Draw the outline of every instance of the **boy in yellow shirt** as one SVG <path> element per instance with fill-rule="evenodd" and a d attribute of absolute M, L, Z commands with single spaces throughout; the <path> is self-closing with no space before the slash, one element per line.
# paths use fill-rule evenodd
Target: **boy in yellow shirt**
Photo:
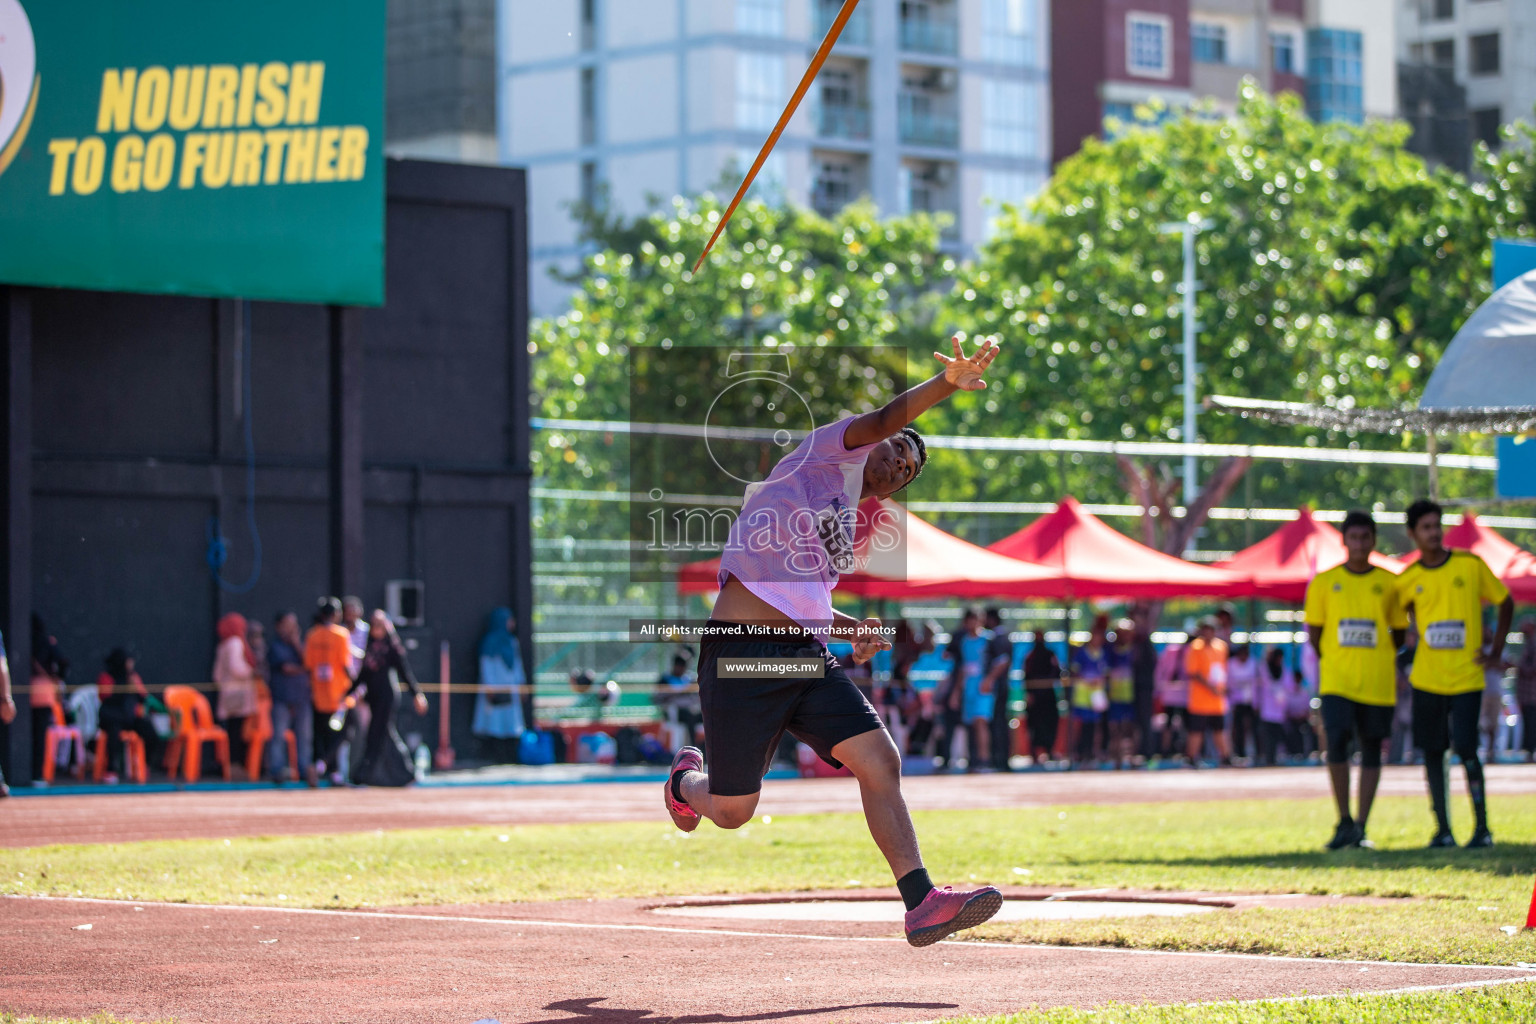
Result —
<path fill-rule="evenodd" d="M 1446 750 L 1452 748 L 1463 762 L 1475 816 L 1475 829 L 1467 848 L 1492 847 L 1493 840 L 1487 824 L 1484 772 L 1478 755 L 1478 728 L 1484 684 L 1484 665 L 1500 665 L 1513 614 L 1513 603 L 1508 590 L 1479 557 L 1467 551 L 1452 551 L 1443 547 L 1442 508 L 1433 502 L 1421 499 L 1409 507 L 1406 516 L 1409 534 L 1421 557 L 1397 579 L 1398 599 L 1411 614 L 1420 638 L 1410 679 L 1413 688 L 1412 727 L 1415 745 L 1424 752 L 1427 780 L 1438 828 L 1430 847 L 1456 847 L 1446 808 Z M 1498 606 L 1497 624 L 1485 650 L 1483 631 L 1484 604 Z"/>
<path fill-rule="evenodd" d="M 1395 654 L 1406 638 L 1407 617 L 1398 599 L 1395 574 L 1370 564 L 1378 533 L 1373 516 L 1359 510 L 1348 512 L 1341 531 L 1348 554 L 1346 562 L 1316 575 L 1307 588 L 1304 611 L 1310 641 L 1319 656 L 1321 711 L 1327 747 L 1326 761 L 1340 820 L 1327 850 L 1370 845 L 1364 833 L 1381 775 L 1383 745 L 1390 735 L 1396 700 Z M 1361 760 L 1357 818 L 1351 815 L 1349 797 L 1349 754 L 1352 740 L 1359 745 Z"/>

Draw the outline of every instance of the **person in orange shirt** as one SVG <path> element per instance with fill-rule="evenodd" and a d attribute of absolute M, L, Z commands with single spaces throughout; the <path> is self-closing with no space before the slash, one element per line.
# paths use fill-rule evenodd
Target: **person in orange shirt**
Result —
<path fill-rule="evenodd" d="M 1229 752 L 1225 730 L 1227 644 L 1216 636 L 1216 622 L 1207 617 L 1200 622 L 1195 638 L 1186 647 L 1184 668 L 1189 685 L 1188 704 L 1189 711 L 1187 755 L 1192 766 L 1198 766 L 1206 735 L 1212 736 L 1221 764 L 1229 762 Z"/>
<path fill-rule="evenodd" d="M 330 728 L 328 721 L 353 683 L 353 651 L 349 631 L 338 624 L 342 611 L 340 602 L 332 596 L 321 600 L 315 616 L 315 623 L 307 633 L 304 644 L 304 665 L 310 672 L 314 721 L 314 753 L 317 773 L 324 774 L 330 768 L 333 783 L 339 784 L 343 781 L 335 761 L 341 735 Z"/>

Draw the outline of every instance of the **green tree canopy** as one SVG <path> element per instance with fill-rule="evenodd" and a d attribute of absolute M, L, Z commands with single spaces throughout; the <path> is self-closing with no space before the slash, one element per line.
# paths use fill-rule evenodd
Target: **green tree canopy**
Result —
<path fill-rule="evenodd" d="M 1360 126 L 1314 123 L 1294 97 L 1272 98 L 1245 86 L 1235 118 L 1191 110 L 1154 123 L 1123 124 L 1110 140 L 1092 140 L 1059 167 L 1045 190 L 1028 208 L 1007 210 L 993 240 L 961 273 L 940 320 L 971 334 L 1000 336 L 1004 346 L 986 402 L 951 404 L 935 414 L 936 429 L 994 435 L 1140 440 L 1178 439 L 1181 421 L 1181 242 L 1158 226 L 1192 217 L 1212 222 L 1199 241 L 1200 391 L 1333 405 L 1394 406 L 1413 402 L 1454 331 L 1489 293 L 1489 239 L 1525 224 L 1520 162 L 1476 185 L 1447 170 L 1431 170 L 1404 148 L 1407 125 L 1375 122 Z M 1108 460 L 1049 467 L 1036 457 L 989 460 L 1001 472 L 979 474 L 948 453 L 934 483 L 948 496 L 1048 500 L 1064 488 L 1087 500 L 1124 501 L 1125 483 Z M 1257 504 L 1383 504 L 1397 508 L 1424 480 L 1410 472 L 1345 465 L 1259 463 L 1251 491 Z M 1405 444 L 1399 437 L 1326 435 L 1206 413 L 1199 418 L 1202 441 L 1391 448 Z"/>

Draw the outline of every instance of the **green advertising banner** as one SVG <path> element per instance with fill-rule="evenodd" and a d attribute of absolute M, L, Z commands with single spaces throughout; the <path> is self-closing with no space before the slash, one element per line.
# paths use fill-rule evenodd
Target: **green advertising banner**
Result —
<path fill-rule="evenodd" d="M 0 283 L 358 305 L 382 305 L 384 244 L 383 106 L 386 4 L 380 0 L 270 0 L 255 4 L 173 0 L 0 0 Z"/>

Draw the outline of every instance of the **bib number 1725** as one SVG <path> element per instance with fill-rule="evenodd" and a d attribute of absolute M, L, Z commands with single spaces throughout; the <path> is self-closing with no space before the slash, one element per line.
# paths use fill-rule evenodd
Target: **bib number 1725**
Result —
<path fill-rule="evenodd" d="M 1340 648 L 1361 648 L 1374 649 L 1378 645 L 1377 621 L 1369 619 L 1346 619 L 1338 621 L 1337 639 Z"/>

